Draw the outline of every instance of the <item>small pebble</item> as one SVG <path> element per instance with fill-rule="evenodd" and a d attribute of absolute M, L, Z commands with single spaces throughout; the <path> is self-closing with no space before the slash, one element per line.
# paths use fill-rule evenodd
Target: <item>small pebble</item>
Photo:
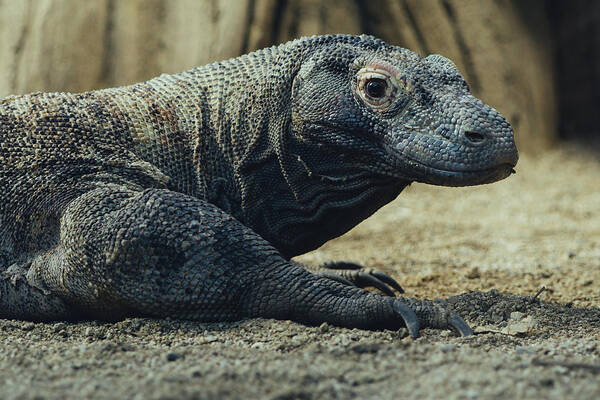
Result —
<path fill-rule="evenodd" d="M 518 346 L 517 348 L 516 346 L 515 353 L 518 354 L 535 354 L 536 352 L 536 351 L 528 347 L 522 346 Z"/>
<path fill-rule="evenodd" d="M 481 277 L 481 274 L 478 268 L 477 267 L 473 267 L 466 275 L 466 278 L 469 279 L 477 279 Z"/>
<path fill-rule="evenodd" d="M 510 319 L 515 320 L 517 321 L 522 319 L 523 318 L 525 314 L 521 312 L 515 311 L 510 313 Z"/>
<path fill-rule="evenodd" d="M 255 349 L 263 349 L 265 347 L 265 343 L 261 342 L 256 342 L 251 345 L 250 348 Z"/>
<path fill-rule="evenodd" d="M 323 322 L 319 327 L 319 331 L 322 333 L 327 333 L 329 330 L 329 324 L 328 326 L 327 322 Z"/>
<path fill-rule="evenodd" d="M 444 353 L 454 352 L 458 347 L 457 345 L 453 344 L 442 344 L 440 347 L 441 351 Z"/>
<path fill-rule="evenodd" d="M 25 331 L 30 331 L 34 329 L 35 325 L 31 322 L 25 322 L 21 327 L 22 330 Z"/>
<path fill-rule="evenodd" d="M 184 357 L 183 355 L 175 352 L 168 352 L 166 356 L 167 361 L 171 362 L 175 361 Z"/>
<path fill-rule="evenodd" d="M 541 379 L 540 382 L 541 385 L 547 387 L 553 387 L 554 385 L 554 380 L 551 378 L 543 378 L 545 379 Z"/>

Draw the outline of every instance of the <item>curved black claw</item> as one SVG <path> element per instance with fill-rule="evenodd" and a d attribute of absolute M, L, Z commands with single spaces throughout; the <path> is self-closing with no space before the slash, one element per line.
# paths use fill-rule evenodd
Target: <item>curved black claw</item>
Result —
<path fill-rule="evenodd" d="M 329 278 L 340 281 L 332 277 L 335 275 L 341 277 L 347 282 L 349 282 L 354 286 L 362 288 L 369 287 L 373 287 L 385 294 L 392 297 L 395 297 L 394 289 L 400 293 L 404 293 L 403 289 L 397 281 L 387 274 L 378 270 L 370 268 L 365 268 L 359 264 L 351 262 L 332 262 L 321 265 L 320 270 L 326 269 L 331 271 L 320 271 L 320 274 Z"/>
<path fill-rule="evenodd" d="M 449 318 L 449 322 L 453 329 L 461 336 L 469 336 L 473 335 L 473 331 L 465 321 L 458 315 L 452 312 Z"/>
<path fill-rule="evenodd" d="M 414 339 L 418 338 L 419 332 L 419 322 L 416 313 L 406 305 L 400 302 L 394 301 L 392 305 L 393 310 L 400 315 L 403 320 L 408 331 L 410 336 Z"/>
<path fill-rule="evenodd" d="M 371 275 L 367 272 L 359 271 L 347 271 L 347 273 L 342 275 L 344 277 L 349 281 L 353 282 L 357 286 L 362 288 L 367 287 L 373 287 L 379 290 L 388 296 L 395 297 L 395 293 L 383 282 L 382 282 L 376 277 Z"/>
<path fill-rule="evenodd" d="M 417 339 L 420 327 L 424 327 L 438 329 L 451 329 L 461 336 L 469 336 L 474 334 L 469 326 L 459 315 L 452 311 L 446 309 L 438 303 L 427 300 L 421 300 L 402 298 L 392 299 L 392 308 L 403 319 L 411 337 Z"/>
<path fill-rule="evenodd" d="M 404 293 L 404 289 L 402 288 L 398 282 L 389 275 L 381 271 L 374 269 L 369 268 L 364 271 L 375 277 L 386 284 L 390 286 L 396 290 L 400 293 Z"/>

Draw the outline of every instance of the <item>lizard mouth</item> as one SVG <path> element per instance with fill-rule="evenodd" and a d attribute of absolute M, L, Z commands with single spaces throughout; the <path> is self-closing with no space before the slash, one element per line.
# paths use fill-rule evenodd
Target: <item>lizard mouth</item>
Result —
<path fill-rule="evenodd" d="M 507 163 L 503 163 L 493 167 L 475 170 L 452 170 L 433 167 L 413 160 L 408 161 L 404 161 L 404 167 L 398 168 L 391 168 L 384 172 L 384 175 L 394 179 L 400 179 L 404 181 L 411 181 L 442 186 L 451 186 L 455 187 L 464 186 L 469 186 L 492 183 L 506 178 L 512 174 L 517 173 L 514 169 L 515 164 Z M 413 173 L 398 173 L 398 170 L 410 171 Z M 410 167 L 407 170 L 406 166 Z M 376 171 L 381 173 L 381 170 Z"/>
<path fill-rule="evenodd" d="M 433 167 L 411 159 L 408 164 L 418 165 L 417 169 L 423 171 L 414 179 L 419 182 L 445 186 L 467 186 L 491 183 L 504 179 L 516 172 L 514 169 L 515 164 L 507 163 L 503 163 L 489 168 L 473 170 L 452 170 Z"/>

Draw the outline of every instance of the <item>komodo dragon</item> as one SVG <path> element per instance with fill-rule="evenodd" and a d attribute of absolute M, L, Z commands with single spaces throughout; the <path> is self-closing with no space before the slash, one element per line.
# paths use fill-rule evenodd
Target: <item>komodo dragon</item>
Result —
<path fill-rule="evenodd" d="M 256 317 L 288 319 L 310 324 L 326 322 L 340 326 L 376 329 L 406 327 L 414 338 L 421 327 L 450 328 L 465 336 L 471 333 L 467 324 L 441 302 L 387 296 L 357 287 L 372 284 L 387 292 L 400 286 L 383 273 L 357 269 L 355 264 L 332 263 L 327 270 L 312 272 L 290 258 L 316 248 L 350 229 L 396 197 L 412 181 L 451 186 L 484 184 L 502 179 L 511 174 L 518 158 L 511 127 L 499 113 L 470 94 L 469 87 L 452 62 L 439 55 L 421 56 L 369 36 L 329 35 L 304 38 L 225 61 L 123 87 L 80 93 L 37 93 L 0 99 L 0 318 L 47 320 L 93 318 L 113 320 L 128 316 L 173 317 L 206 321 L 222 321 Z"/>

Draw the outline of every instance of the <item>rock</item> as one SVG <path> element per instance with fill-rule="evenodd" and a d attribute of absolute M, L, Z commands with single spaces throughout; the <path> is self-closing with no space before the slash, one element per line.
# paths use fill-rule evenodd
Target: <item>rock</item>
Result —
<path fill-rule="evenodd" d="M 514 336 L 523 335 L 529 333 L 534 330 L 537 326 L 537 322 L 532 316 L 528 316 L 518 319 L 512 319 L 512 318 L 508 321 L 507 326 L 501 329 L 501 332 L 510 335 Z M 511 313 L 511 317 L 514 313 Z"/>
<path fill-rule="evenodd" d="M 179 353 L 173 352 L 168 352 L 166 355 L 166 357 L 167 361 L 171 362 L 184 358 L 184 355 Z"/>
<path fill-rule="evenodd" d="M 329 326 L 326 321 L 319 326 L 319 329 L 320 333 L 327 333 L 329 330 Z"/>

